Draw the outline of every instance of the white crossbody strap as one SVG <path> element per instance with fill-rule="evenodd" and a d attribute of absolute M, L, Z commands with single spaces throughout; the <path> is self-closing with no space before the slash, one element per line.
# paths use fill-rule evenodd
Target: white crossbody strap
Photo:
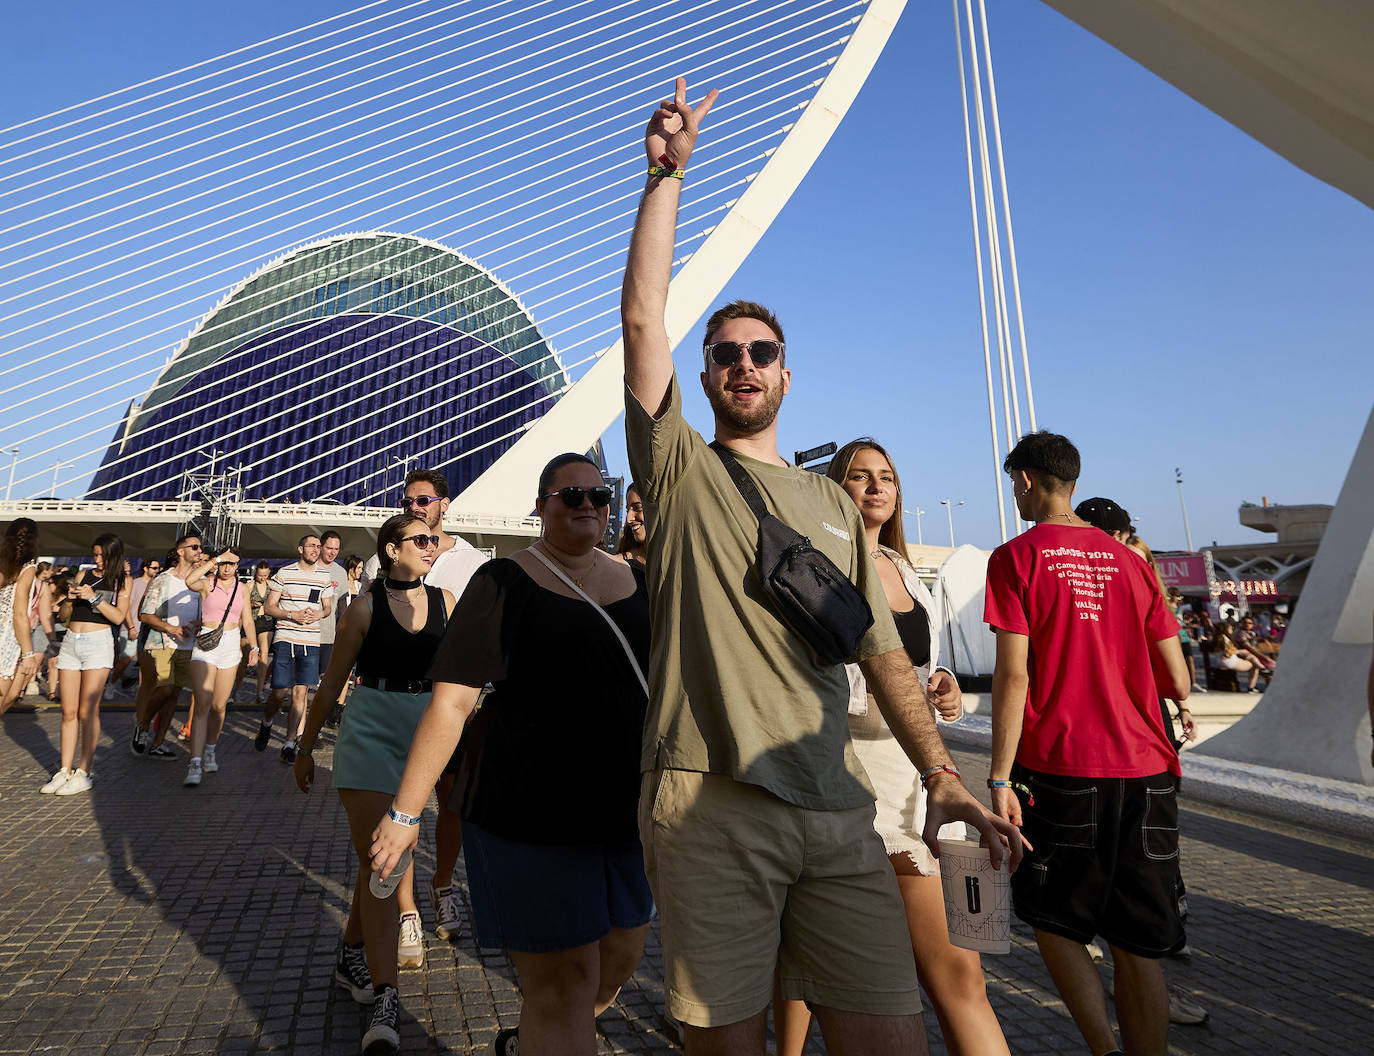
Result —
<path fill-rule="evenodd" d="M 563 582 L 597 610 L 614 633 L 632 667 L 647 698 L 649 694 L 647 681 L 630 645 L 618 625 L 605 609 L 595 601 L 558 567 L 534 547 L 530 547 L 526 551 L 532 554 Z"/>

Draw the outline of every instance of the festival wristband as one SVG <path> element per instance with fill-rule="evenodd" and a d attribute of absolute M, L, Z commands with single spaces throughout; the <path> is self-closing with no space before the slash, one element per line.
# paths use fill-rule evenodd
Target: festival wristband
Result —
<path fill-rule="evenodd" d="M 653 166 L 648 169 L 648 176 L 653 177 L 663 177 L 683 180 L 685 176 L 685 169 L 681 168 L 676 168 L 670 165 L 663 165 L 659 166 Z"/>
<path fill-rule="evenodd" d="M 1028 805 L 1033 807 L 1034 803 L 1033 796 L 1030 789 L 1027 785 L 1006 780 L 997 780 L 989 778 L 987 782 L 987 788 L 993 789 L 1005 788 L 1020 791 L 1026 794 Z"/>
<path fill-rule="evenodd" d="M 952 765 L 946 764 L 940 764 L 923 771 L 920 775 L 920 782 L 923 788 L 929 779 L 941 773 L 947 773 L 957 778 L 961 777 L 960 771 Z"/>
<path fill-rule="evenodd" d="M 388 809 L 388 817 L 394 822 L 400 825 L 411 827 L 418 826 L 420 820 L 419 816 L 412 816 L 398 811 L 393 807 Z"/>

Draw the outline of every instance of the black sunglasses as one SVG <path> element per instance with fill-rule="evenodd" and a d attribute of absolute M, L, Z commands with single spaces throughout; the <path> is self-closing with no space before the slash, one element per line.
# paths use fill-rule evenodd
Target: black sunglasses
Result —
<path fill-rule="evenodd" d="M 440 541 L 439 536 L 435 535 L 422 534 L 404 537 L 401 542 L 413 542 L 419 549 L 424 550 L 437 547 Z"/>
<path fill-rule="evenodd" d="M 585 498 L 590 497 L 593 507 L 600 508 L 609 506 L 612 496 L 612 488 L 603 485 L 587 489 L 577 486 L 570 486 L 562 488 L 543 496 L 544 500 L 557 496 L 567 508 L 575 509 L 581 507 Z"/>
<path fill-rule="evenodd" d="M 434 503 L 442 501 L 440 496 L 421 495 L 414 497 L 405 497 L 400 500 L 399 506 L 404 509 L 408 509 L 413 506 L 418 506 L 423 509 Z"/>
<path fill-rule="evenodd" d="M 781 357 L 785 349 L 784 342 L 777 340 L 758 340 L 749 342 L 722 341 L 704 345 L 704 349 L 714 363 L 723 367 L 730 367 L 739 362 L 746 350 L 756 368 L 769 366 Z"/>

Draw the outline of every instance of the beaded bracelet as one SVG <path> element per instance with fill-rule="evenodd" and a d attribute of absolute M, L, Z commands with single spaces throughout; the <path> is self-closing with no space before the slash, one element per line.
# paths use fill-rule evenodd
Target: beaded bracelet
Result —
<path fill-rule="evenodd" d="M 961 777 L 960 771 L 952 765 L 946 764 L 939 764 L 924 771 L 920 774 L 920 782 L 923 788 L 926 786 L 928 780 L 939 773 L 947 773 L 957 777 Z"/>
<path fill-rule="evenodd" d="M 1026 794 L 1028 806 L 1034 806 L 1033 794 L 1028 786 L 1022 783 L 1018 783 L 1007 780 L 998 780 L 989 778 L 986 785 L 990 789 L 1007 788 L 1020 791 Z"/>

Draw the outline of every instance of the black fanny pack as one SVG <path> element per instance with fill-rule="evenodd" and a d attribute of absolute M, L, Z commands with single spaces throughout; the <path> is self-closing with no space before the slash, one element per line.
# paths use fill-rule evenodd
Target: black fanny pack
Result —
<path fill-rule="evenodd" d="M 850 658 L 874 620 L 868 601 L 847 576 L 806 538 L 770 513 L 751 477 L 724 446 L 715 441 L 711 445 L 760 524 L 756 564 L 764 591 L 779 618 L 806 642 L 824 665 L 844 663 Z"/>

